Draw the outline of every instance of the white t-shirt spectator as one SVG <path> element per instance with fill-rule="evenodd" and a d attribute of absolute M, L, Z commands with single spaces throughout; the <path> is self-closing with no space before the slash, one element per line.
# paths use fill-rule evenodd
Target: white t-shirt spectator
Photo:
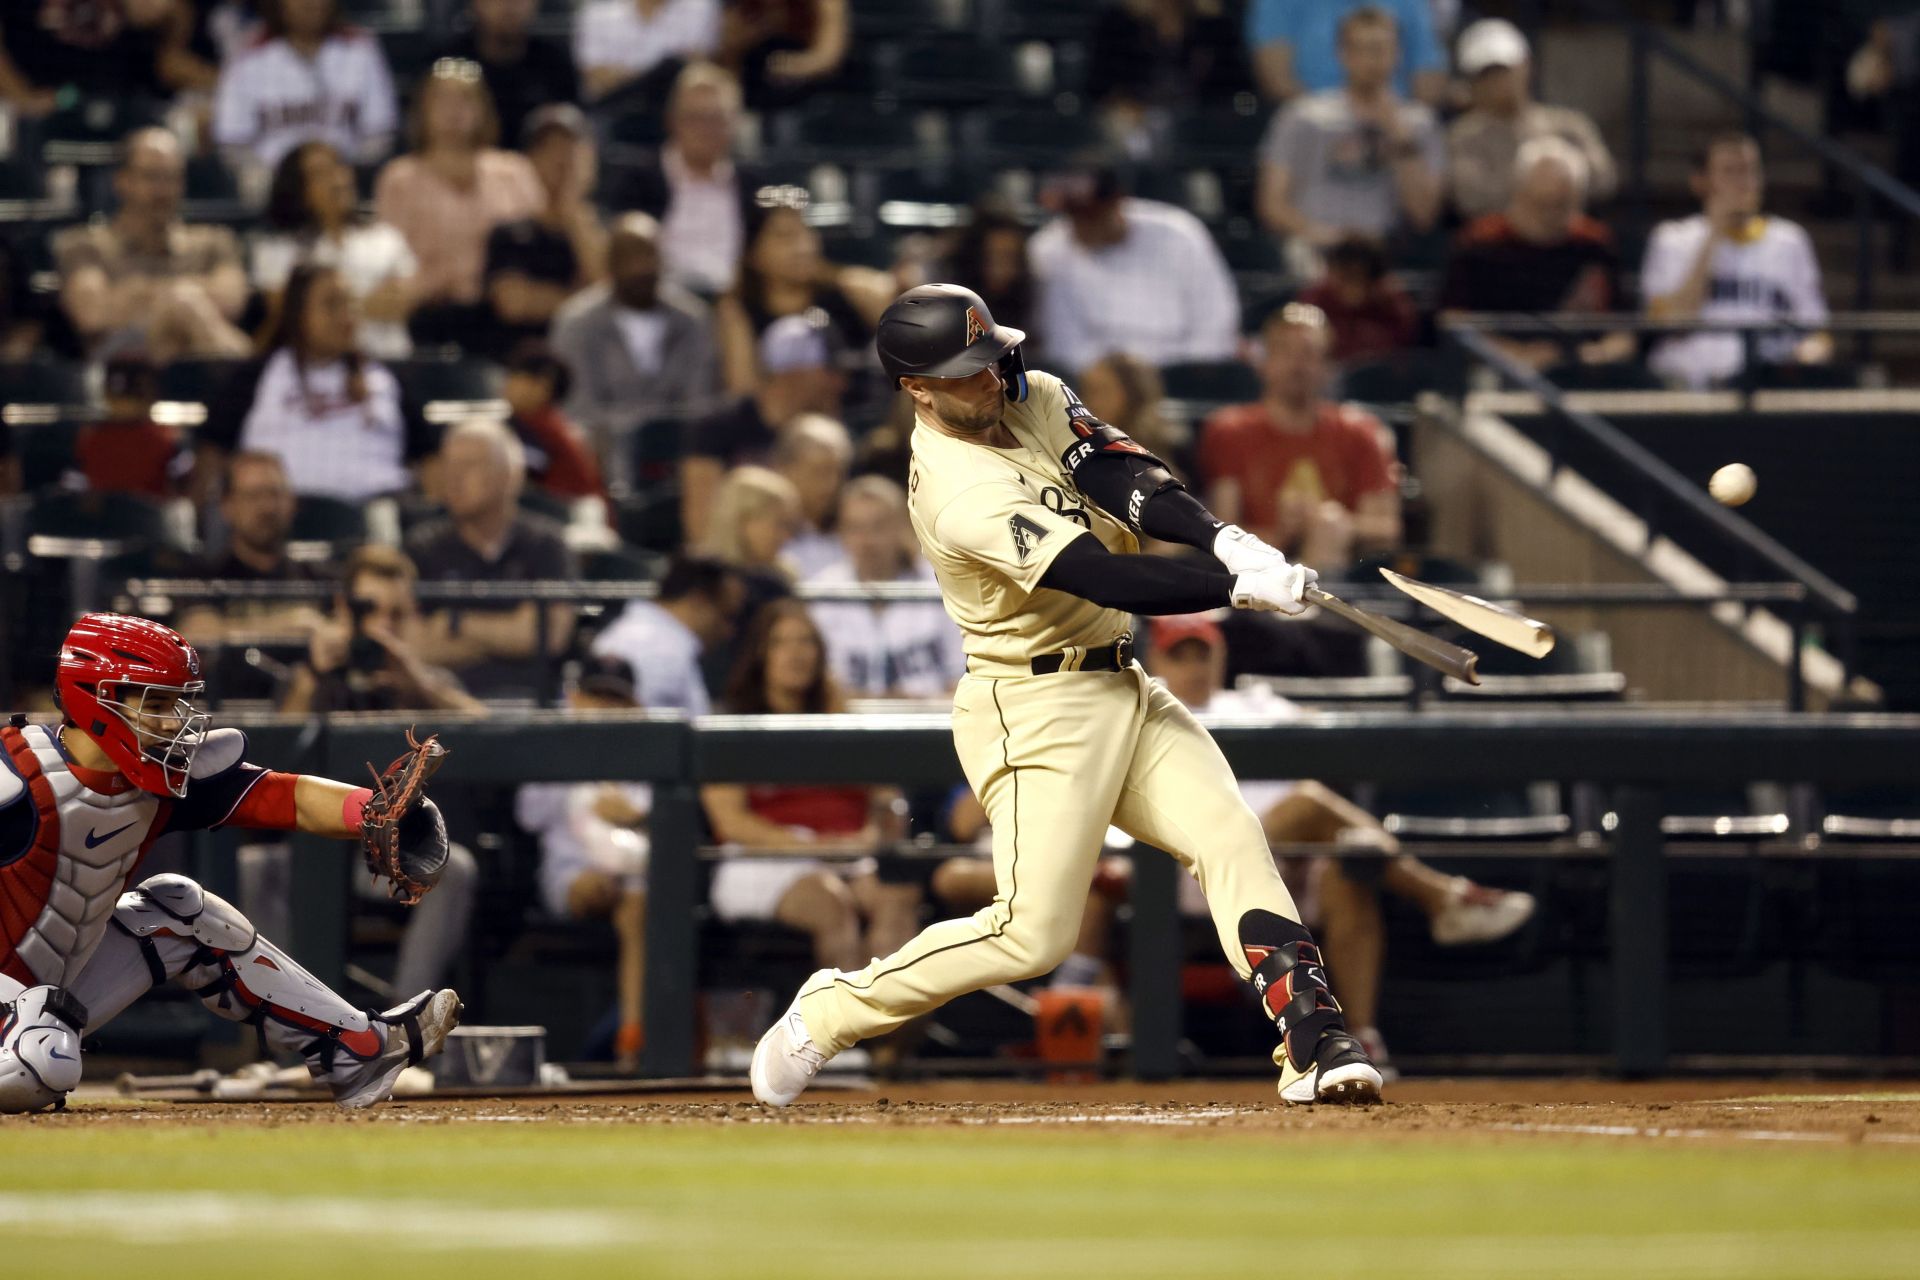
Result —
<path fill-rule="evenodd" d="M 257 289 L 274 293 L 283 288 L 295 267 L 306 262 L 334 267 L 351 296 L 358 302 L 390 280 L 409 278 L 417 271 L 417 262 L 400 231 L 384 223 L 350 227 L 339 240 L 268 233 L 253 243 L 251 281 Z M 412 342 L 404 322 L 372 320 L 362 317 L 356 329 L 361 351 L 380 359 L 401 359 L 412 355 Z"/>
<path fill-rule="evenodd" d="M 1129 198 L 1122 203 L 1127 229 L 1120 243 L 1092 250 L 1075 240 L 1066 219 L 1058 219 L 1040 230 L 1029 243 L 1029 258 L 1039 291 L 1037 334 L 1050 358 L 1068 370 L 1079 371 L 1112 353 L 1127 353 L 1157 365 L 1189 361 L 1216 361 L 1234 358 L 1238 345 L 1240 310 L 1233 277 L 1204 224 L 1187 211 L 1156 201 Z"/>
<path fill-rule="evenodd" d="M 1701 320 L 1740 321 L 1781 319 L 1794 321 L 1798 327 L 1758 338 L 1755 350 L 1760 359 L 1771 362 L 1789 360 L 1796 345 L 1826 322 L 1828 314 L 1819 265 L 1807 233 L 1797 224 L 1777 216 L 1756 217 L 1757 231 L 1739 242 L 1722 242 L 1714 251 L 1705 298 L 1699 314 Z M 1740 333 L 1701 333 L 1673 337 L 1657 345 L 1648 363 L 1659 374 L 1697 388 L 1737 375 L 1743 367 L 1743 347 Z M 1671 293 L 1687 280 L 1710 231 L 1703 214 L 1658 224 L 1650 238 L 1642 267 L 1641 294 L 1647 300 Z"/>
<path fill-rule="evenodd" d="M 1385 134 L 1376 126 L 1358 121 L 1346 90 L 1332 90 L 1303 97 L 1279 112 L 1261 147 L 1260 160 L 1287 171 L 1289 199 L 1299 212 L 1315 222 L 1383 239 L 1391 235 L 1402 222 L 1401 205 Z M 1402 128 L 1434 174 L 1445 172 L 1445 141 L 1432 111 L 1420 102 L 1401 102 L 1398 107 Z"/>
<path fill-rule="evenodd" d="M 543 900 L 553 916 L 567 917 L 570 888 L 583 873 L 598 872 L 642 887 L 650 852 L 647 834 L 606 822 L 593 810 L 604 788 L 615 788 L 628 803 L 644 815 L 651 808 L 651 788 L 646 784 L 626 782 L 532 783 L 520 787 L 515 800 L 515 819 L 520 827 L 539 838 L 541 853 L 539 880 Z"/>
<path fill-rule="evenodd" d="M 693 716 L 709 714 L 712 705 L 700 668 L 702 648 L 699 637 L 664 608 L 653 601 L 637 600 L 630 602 L 617 620 L 598 636 L 591 647 L 594 654 L 615 656 L 627 663 L 634 673 L 638 704 L 650 710 L 679 710 Z"/>
<path fill-rule="evenodd" d="M 938 601 L 880 603 L 815 601 L 808 608 L 826 640 L 828 666 L 848 694 L 874 697 L 891 695 L 931 698 L 947 695 L 966 671 L 960 631 Z M 813 585 L 851 585 L 858 581 L 851 564 L 842 559 L 806 580 Z M 932 583 L 936 580 L 931 567 L 919 559 L 895 581 Z"/>
<path fill-rule="evenodd" d="M 739 195 L 732 163 L 721 162 L 707 179 L 693 176 L 671 146 L 662 149 L 661 165 L 670 193 L 670 202 L 661 222 L 661 251 L 667 278 L 699 293 L 717 295 L 733 285 L 744 236 Z"/>
<path fill-rule="evenodd" d="M 201 435 L 222 447 L 270 452 L 282 458 L 296 493 L 360 502 L 410 489 L 413 480 L 408 466 L 433 451 L 431 430 L 404 404 L 397 379 L 388 369 L 372 360 L 363 361 L 358 399 L 346 360 L 302 368 L 290 350 L 283 347 L 231 385 Z"/>
<path fill-rule="evenodd" d="M 353 162 L 369 162 L 385 156 L 397 124 L 397 104 L 390 74 L 379 42 L 369 33 L 349 30 L 327 37 L 312 60 L 303 56 L 283 39 L 263 39 L 244 50 L 223 69 L 215 93 L 212 132 L 217 144 L 246 152 L 258 164 L 272 168 L 290 149 L 309 140 L 327 141 Z"/>
<path fill-rule="evenodd" d="M 583 73 L 592 68 L 618 68 L 639 76 L 669 57 L 708 57 L 719 47 L 720 7 L 716 0 L 665 0 L 644 18 L 634 0 L 594 0 L 579 11 L 574 32 L 574 63 Z"/>

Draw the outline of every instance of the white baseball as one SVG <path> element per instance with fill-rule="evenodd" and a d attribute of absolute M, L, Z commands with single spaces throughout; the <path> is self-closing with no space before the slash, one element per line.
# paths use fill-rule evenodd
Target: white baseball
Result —
<path fill-rule="evenodd" d="M 1719 468 L 1709 480 L 1708 491 L 1714 499 L 1729 507 L 1737 507 L 1747 502 L 1754 496 L 1757 486 L 1757 476 L 1751 467 L 1743 463 L 1732 463 Z"/>

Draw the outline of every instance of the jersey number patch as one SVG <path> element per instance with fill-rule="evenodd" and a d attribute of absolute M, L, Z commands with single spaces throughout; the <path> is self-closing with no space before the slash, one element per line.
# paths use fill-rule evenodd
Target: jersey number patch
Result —
<path fill-rule="evenodd" d="M 1009 518 L 1010 529 L 1017 557 L 1021 563 L 1025 563 L 1035 548 L 1049 534 L 1047 529 L 1026 516 L 1016 513 Z"/>
<path fill-rule="evenodd" d="M 1090 517 L 1084 507 L 1076 504 L 1070 505 L 1067 495 L 1061 488 L 1049 485 L 1042 488 L 1040 496 L 1043 505 L 1055 514 L 1078 523 L 1086 528 L 1091 529 Z"/>

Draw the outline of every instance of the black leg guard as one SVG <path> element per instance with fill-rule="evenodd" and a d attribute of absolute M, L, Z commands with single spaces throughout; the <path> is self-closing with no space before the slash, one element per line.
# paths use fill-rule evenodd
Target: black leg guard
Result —
<path fill-rule="evenodd" d="M 1312 1066 L 1322 1037 L 1333 1031 L 1345 1038 L 1344 1016 L 1328 985 L 1323 960 L 1309 930 L 1297 922 L 1263 910 L 1253 910 L 1242 916 L 1239 928 L 1241 942 L 1252 971 L 1251 981 L 1281 1034 L 1286 1055 L 1295 1069 L 1305 1071 Z"/>

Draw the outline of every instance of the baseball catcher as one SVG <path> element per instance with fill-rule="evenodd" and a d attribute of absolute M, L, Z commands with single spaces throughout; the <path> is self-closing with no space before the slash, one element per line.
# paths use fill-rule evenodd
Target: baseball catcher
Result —
<path fill-rule="evenodd" d="M 198 652 L 172 629 L 147 619 L 95 612 L 77 621 L 63 642 L 55 672 L 62 723 L 43 727 L 18 716 L 0 730 L 0 1114 L 60 1107 L 81 1078 L 80 1041 L 161 982 L 178 981 L 223 1018 L 253 1024 L 266 1047 L 298 1053 L 342 1108 L 365 1108 L 388 1098 L 401 1071 L 437 1052 L 460 1017 L 462 1003 L 452 990 L 425 991 L 383 1013 L 357 1009 L 258 933 L 237 909 L 191 880 L 172 873 L 139 878 L 140 863 L 153 841 L 170 832 L 234 826 L 360 839 L 369 868 L 403 901 L 414 902 L 439 879 L 449 853 L 444 823 L 423 787 L 445 753 L 435 737 L 416 743 L 369 787 L 268 770 L 244 761 L 245 737 L 237 728 L 215 729 L 198 705 L 205 688 Z"/>

